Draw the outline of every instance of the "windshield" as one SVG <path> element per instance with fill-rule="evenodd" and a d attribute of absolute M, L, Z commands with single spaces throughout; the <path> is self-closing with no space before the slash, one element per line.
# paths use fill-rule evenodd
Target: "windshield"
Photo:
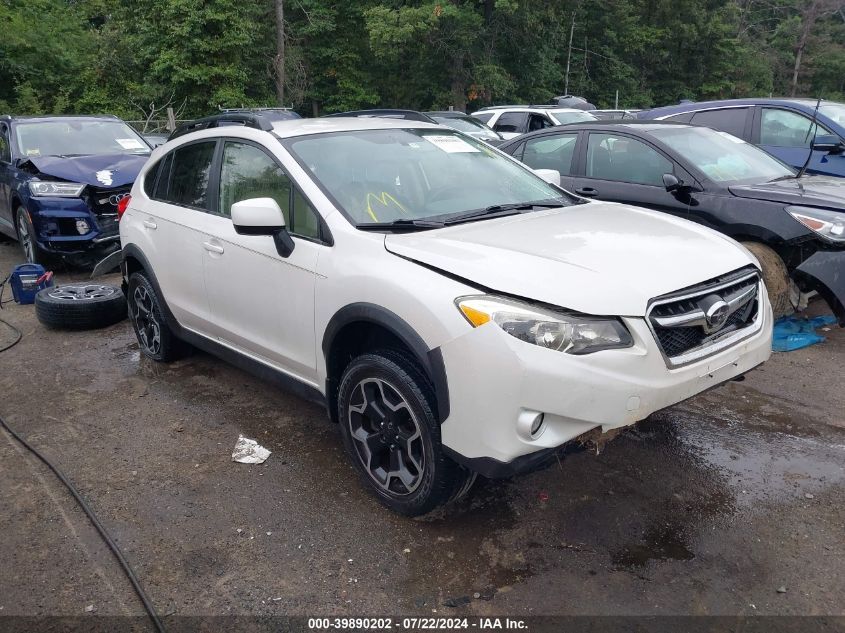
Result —
<path fill-rule="evenodd" d="M 444 117 L 432 116 L 439 123 L 446 126 L 472 135 L 483 135 L 489 137 L 493 137 L 497 134 L 490 128 L 477 119 L 470 117 Z"/>
<path fill-rule="evenodd" d="M 398 220 L 445 219 L 449 216 L 498 205 L 526 204 L 553 200 L 563 207 L 572 202 L 564 193 L 548 184 L 529 170 L 475 139 L 445 130 L 429 129 L 381 129 L 321 134 L 288 140 L 286 146 L 330 197 L 331 196 L 354 224 L 387 223 Z"/>
<path fill-rule="evenodd" d="M 819 112 L 831 119 L 841 126 L 845 127 L 845 104 L 833 103 L 835 104 L 827 104 L 819 106 Z"/>
<path fill-rule="evenodd" d="M 758 183 L 794 175 L 795 171 L 755 146 L 729 134 L 706 128 L 679 126 L 666 127 L 652 130 L 651 135 L 660 140 L 712 180 L 721 183 Z"/>
<path fill-rule="evenodd" d="M 552 111 L 551 113 L 556 120 L 562 125 L 572 123 L 597 120 L 597 117 L 585 111 Z"/>
<path fill-rule="evenodd" d="M 26 157 L 55 156 L 74 156 L 98 154 L 148 154 L 151 150 L 138 134 L 124 122 L 116 120 L 69 119 L 22 121 L 15 126 L 17 144 L 21 154 Z"/>

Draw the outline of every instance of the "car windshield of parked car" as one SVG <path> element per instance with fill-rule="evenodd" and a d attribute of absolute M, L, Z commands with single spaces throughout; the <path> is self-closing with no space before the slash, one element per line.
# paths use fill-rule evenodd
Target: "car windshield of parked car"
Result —
<path fill-rule="evenodd" d="M 472 117 L 453 117 L 433 116 L 434 120 L 443 125 L 473 135 L 483 135 L 489 137 L 497 136 L 497 133 L 480 121 Z"/>
<path fill-rule="evenodd" d="M 535 203 L 557 206 L 572 204 L 575 200 L 547 183 L 528 169 L 498 153 L 482 142 L 455 132 L 436 129 L 382 129 L 328 133 L 290 139 L 285 145 L 354 224 L 393 222 L 399 220 L 448 220 L 449 216 L 499 205 L 528 205 Z"/>
<path fill-rule="evenodd" d="M 650 134 L 662 142 L 712 180 L 721 183 L 746 183 L 765 182 L 793 175 L 795 171 L 757 147 L 727 133 L 713 130 L 709 128 L 678 126 L 652 130 Z"/>
<path fill-rule="evenodd" d="M 573 110 L 566 110 L 562 111 L 552 111 L 551 113 L 558 122 L 562 125 L 579 122 L 599 120 L 598 118 L 589 112 Z"/>
<path fill-rule="evenodd" d="M 835 103 L 831 104 L 827 104 L 819 106 L 819 112 L 831 119 L 841 126 L 845 127 L 845 104 Z"/>
<path fill-rule="evenodd" d="M 151 151 L 149 145 L 131 128 L 125 122 L 114 120 L 92 120 L 67 118 L 66 119 L 18 122 L 15 127 L 15 135 L 20 154 L 25 157 L 58 156 L 76 156 L 100 154 L 147 154 Z"/>

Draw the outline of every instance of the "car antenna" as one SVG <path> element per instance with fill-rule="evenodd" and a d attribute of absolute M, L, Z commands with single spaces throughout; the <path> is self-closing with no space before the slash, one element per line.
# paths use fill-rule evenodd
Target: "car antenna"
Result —
<path fill-rule="evenodd" d="M 798 179 L 801 178 L 804 174 L 812 158 L 813 152 L 813 140 L 815 140 L 815 132 L 810 144 L 808 155 L 804 163 L 794 178 Z M 818 130 L 817 121 L 817 115 L 820 105 L 821 97 L 819 97 L 814 111 L 812 121 L 804 140 L 808 138 L 813 129 Z"/>

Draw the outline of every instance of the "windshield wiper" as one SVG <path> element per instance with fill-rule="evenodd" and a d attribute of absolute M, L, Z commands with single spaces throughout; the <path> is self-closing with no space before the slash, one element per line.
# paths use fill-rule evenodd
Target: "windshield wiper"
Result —
<path fill-rule="evenodd" d="M 366 231 L 395 230 L 403 230 L 408 231 L 440 228 L 444 226 L 444 222 L 420 219 L 398 219 L 390 222 L 381 222 L 361 223 L 355 224 L 356 228 Z"/>
<path fill-rule="evenodd" d="M 767 182 L 777 182 L 779 181 L 795 179 L 797 176 L 794 174 L 789 174 L 778 177 L 777 177 Z"/>
<path fill-rule="evenodd" d="M 538 207 L 543 208 L 557 208 L 565 205 L 561 202 L 543 201 L 538 202 L 492 205 L 485 208 L 471 211 L 450 217 L 444 221 L 445 226 L 458 223 L 465 222 L 492 216 L 499 217 L 504 217 L 517 214 L 523 211 L 531 210 Z"/>

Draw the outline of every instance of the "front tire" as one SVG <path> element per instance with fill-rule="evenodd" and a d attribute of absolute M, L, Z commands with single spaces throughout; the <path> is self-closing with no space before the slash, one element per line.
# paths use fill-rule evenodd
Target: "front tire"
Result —
<path fill-rule="evenodd" d="M 151 283 L 143 272 L 136 272 L 130 275 L 127 298 L 129 309 L 129 317 L 136 335 L 141 352 L 148 357 L 159 362 L 169 362 L 178 358 L 182 350 L 181 342 L 175 336 L 167 323 L 162 307 L 162 303 Z"/>
<path fill-rule="evenodd" d="M 430 383 L 421 369 L 404 355 L 391 350 L 383 350 L 356 357 L 345 370 L 340 382 L 338 401 L 339 422 L 345 448 L 365 485 L 384 505 L 398 513 L 408 516 L 420 516 L 466 493 L 475 475 L 465 470 L 445 456 L 440 437 L 440 425 L 433 411 L 434 394 Z"/>
<path fill-rule="evenodd" d="M 790 315 L 795 311 L 790 299 L 790 278 L 786 265 L 780 256 L 771 248 L 759 242 L 743 242 L 742 244 L 757 258 L 761 266 L 763 280 L 767 290 L 775 319 Z"/>
<path fill-rule="evenodd" d="M 16 214 L 16 227 L 17 237 L 27 263 L 39 264 L 48 269 L 49 269 L 55 261 L 42 249 L 38 245 L 35 231 L 28 213 L 23 207 L 18 207 Z"/>

